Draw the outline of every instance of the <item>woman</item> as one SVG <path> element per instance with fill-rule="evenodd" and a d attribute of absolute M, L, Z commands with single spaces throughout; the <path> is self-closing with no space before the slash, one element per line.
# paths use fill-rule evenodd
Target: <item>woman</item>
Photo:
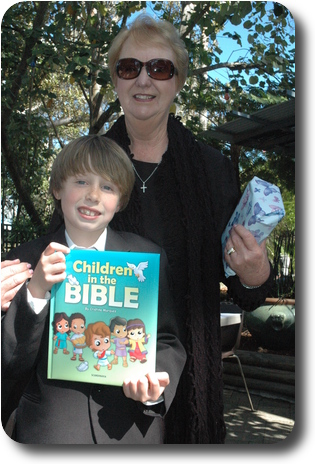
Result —
<path fill-rule="evenodd" d="M 174 26 L 165 21 L 156 21 L 147 15 L 139 15 L 129 27 L 120 32 L 114 40 L 109 51 L 109 65 L 112 79 L 124 113 L 106 135 L 119 143 L 131 157 L 136 175 L 136 182 L 128 207 L 116 215 L 110 226 L 116 229 L 135 232 L 156 242 L 165 249 L 171 266 L 173 292 L 176 300 L 177 322 L 180 332 L 180 338 L 186 349 L 188 358 L 174 401 L 165 419 L 166 429 L 166 443 L 204 444 L 213 443 L 224 443 L 225 431 L 223 412 L 223 393 L 221 359 L 219 282 L 224 280 L 220 237 L 239 199 L 235 175 L 231 163 L 217 151 L 196 141 L 193 135 L 175 118 L 169 115 L 170 107 L 176 95 L 184 85 L 188 68 L 188 54 Z M 237 226 L 232 232 L 226 246 L 225 259 L 237 275 L 228 279 L 227 283 L 232 298 L 245 310 L 253 310 L 264 301 L 272 277 L 266 251 L 265 244 L 258 246 L 253 236 L 241 226 Z"/>

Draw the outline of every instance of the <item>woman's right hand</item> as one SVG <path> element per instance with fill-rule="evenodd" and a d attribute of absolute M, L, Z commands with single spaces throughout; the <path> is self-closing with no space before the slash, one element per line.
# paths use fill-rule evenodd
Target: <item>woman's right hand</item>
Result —
<path fill-rule="evenodd" d="M 18 291 L 27 279 L 32 278 L 33 271 L 29 263 L 21 263 L 19 259 L 13 260 L 6 260 L 1 262 L 1 310 L 6 311 L 8 310 L 12 300 Z"/>

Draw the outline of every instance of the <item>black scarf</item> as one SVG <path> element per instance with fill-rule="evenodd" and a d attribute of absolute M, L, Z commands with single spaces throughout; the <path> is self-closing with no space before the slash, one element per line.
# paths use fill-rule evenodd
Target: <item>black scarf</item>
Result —
<path fill-rule="evenodd" d="M 168 124 L 169 147 L 156 174 L 163 182 L 163 186 L 173 186 L 172 195 L 165 188 L 161 189 L 159 201 L 164 201 L 163 227 L 167 235 L 167 244 L 165 248 L 168 254 L 176 237 L 176 225 L 172 219 L 179 207 L 182 212 L 187 246 L 188 288 L 186 299 L 186 307 L 183 311 L 186 326 L 185 343 L 188 359 L 175 399 L 166 417 L 166 443 L 224 443 L 225 429 L 223 414 L 223 394 L 221 364 L 220 320 L 219 307 L 220 298 L 219 291 L 220 272 L 222 268 L 221 258 L 220 235 L 222 231 L 217 231 L 214 218 L 213 187 L 206 173 L 205 154 L 200 152 L 202 148 L 212 151 L 209 147 L 204 147 L 194 139 L 193 135 L 174 117 L 170 117 Z M 135 188 L 126 211 L 116 214 L 110 225 L 115 229 L 128 231 L 144 235 L 141 218 L 141 210 L 138 199 L 138 192 Z M 129 140 L 122 116 L 105 135 L 114 140 L 128 152 Z"/>

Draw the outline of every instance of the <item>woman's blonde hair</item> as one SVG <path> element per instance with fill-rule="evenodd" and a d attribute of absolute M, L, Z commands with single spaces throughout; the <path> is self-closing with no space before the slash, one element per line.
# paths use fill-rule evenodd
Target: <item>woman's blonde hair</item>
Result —
<path fill-rule="evenodd" d="M 139 45 L 143 44 L 147 45 L 149 44 L 162 46 L 172 50 L 174 55 L 174 64 L 178 72 L 178 91 L 184 86 L 188 71 L 188 53 L 184 43 L 180 37 L 177 29 L 170 22 L 163 20 L 157 20 L 144 13 L 138 16 L 129 26 L 121 30 L 115 38 L 112 43 L 108 53 L 108 64 L 112 81 L 116 85 L 117 78 L 116 65 L 120 57 L 121 50 L 126 40 L 132 37 Z"/>
<path fill-rule="evenodd" d="M 134 185 L 135 177 L 131 161 L 123 149 L 117 143 L 110 139 L 103 136 L 95 135 L 89 135 L 80 137 L 72 141 L 63 148 L 54 161 L 52 168 L 50 180 L 49 193 L 53 195 L 57 211 L 62 214 L 61 207 L 61 202 L 55 198 L 54 191 L 59 192 L 62 188 L 63 184 L 69 177 L 90 172 L 97 174 L 112 182 L 118 187 L 120 194 L 120 210 L 123 210 L 127 205 Z"/>

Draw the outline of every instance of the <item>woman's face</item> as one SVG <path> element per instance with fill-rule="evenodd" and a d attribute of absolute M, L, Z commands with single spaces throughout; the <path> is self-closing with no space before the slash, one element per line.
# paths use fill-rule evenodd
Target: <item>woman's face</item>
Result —
<path fill-rule="evenodd" d="M 178 79 L 175 75 L 170 79 L 166 80 L 157 80 L 148 76 L 145 66 L 143 66 L 138 77 L 129 80 L 125 80 L 117 77 L 116 90 L 127 120 L 132 121 L 133 119 L 146 121 L 151 119 L 152 123 L 156 118 L 157 122 L 169 117 L 169 109 L 177 93 Z M 146 62 L 152 59 L 161 58 L 170 60 L 175 64 L 175 58 L 173 52 L 169 48 L 158 45 L 153 47 L 150 45 L 140 45 L 135 42 L 133 38 L 129 38 L 123 45 L 119 58 L 136 58 L 142 62 Z"/>

